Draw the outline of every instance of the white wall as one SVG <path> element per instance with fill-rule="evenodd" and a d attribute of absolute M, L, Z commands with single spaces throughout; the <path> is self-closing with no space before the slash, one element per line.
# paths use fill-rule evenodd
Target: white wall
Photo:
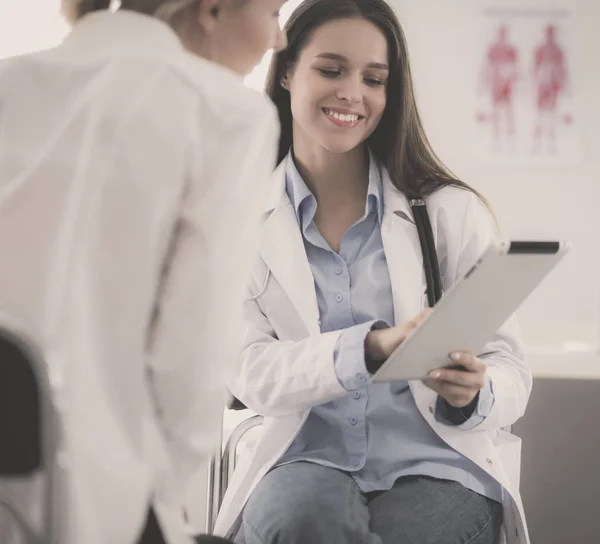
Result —
<path fill-rule="evenodd" d="M 0 58 L 16 55 L 53 46 L 62 40 L 68 31 L 68 25 L 59 13 L 60 0 L 0 0 Z"/>
<path fill-rule="evenodd" d="M 597 205 L 600 199 L 600 108 L 597 103 L 600 92 L 600 66 L 597 56 L 600 46 L 598 27 L 600 4 L 597 0 L 526 0 L 486 2 L 479 0 L 391 0 L 406 32 L 421 111 L 430 140 L 440 156 L 457 175 L 483 192 L 490 200 L 500 219 L 505 236 L 517 238 L 569 239 L 574 245 L 572 253 L 528 301 L 520 313 L 524 334 L 533 352 L 563 352 L 565 342 L 586 344 L 597 349 L 600 331 L 600 216 Z M 474 136 L 471 123 L 474 113 L 472 102 L 483 51 L 478 46 L 478 15 L 484 6 L 531 8 L 566 8 L 572 10 L 576 38 L 573 58 L 576 62 L 573 87 L 581 99 L 583 152 L 581 163 L 574 166 L 554 167 L 548 164 L 532 167 L 501 165 L 487 166 L 471 151 Z"/>

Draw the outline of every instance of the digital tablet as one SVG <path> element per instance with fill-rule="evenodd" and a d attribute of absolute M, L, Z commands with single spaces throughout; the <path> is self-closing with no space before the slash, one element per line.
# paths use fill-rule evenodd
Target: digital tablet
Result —
<path fill-rule="evenodd" d="M 491 244 L 468 272 L 449 289 L 419 326 L 392 354 L 374 375 L 374 381 L 383 382 L 426 378 L 431 370 L 452 365 L 449 355 L 454 352 L 469 352 L 475 355 L 480 354 L 485 345 L 493 339 L 496 333 L 538 285 L 555 267 L 569 249 L 569 243 L 549 241 L 499 241 Z"/>

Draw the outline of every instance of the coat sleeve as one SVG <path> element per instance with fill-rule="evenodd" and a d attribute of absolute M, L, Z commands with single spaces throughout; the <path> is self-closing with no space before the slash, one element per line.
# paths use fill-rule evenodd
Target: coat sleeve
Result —
<path fill-rule="evenodd" d="M 260 277 L 251 279 L 248 297 L 243 305 L 244 335 L 243 347 L 230 382 L 230 388 L 233 394 L 251 410 L 261 415 L 272 417 L 281 417 L 295 412 L 307 410 L 347 394 L 337 376 L 334 363 L 335 353 L 342 331 L 336 331 L 312 336 L 299 340 L 279 340 L 275 331 L 267 316 L 263 313 L 257 297 L 265 278 Z M 268 281 L 268 271 L 262 267 Z"/>
<path fill-rule="evenodd" d="M 481 354 L 476 354 L 488 364 L 486 385 L 490 388 L 491 395 L 484 396 L 487 403 L 484 419 L 473 428 L 479 431 L 509 427 L 524 415 L 532 387 L 532 374 L 527 365 L 523 342 L 516 317 L 512 316 L 497 332 L 494 338 L 484 348 Z M 492 241 L 497 237 L 495 225 L 490 212 L 476 195 L 470 193 L 467 198 L 461 225 L 455 230 L 461 234 L 454 240 L 447 240 L 448 246 L 444 252 L 448 257 L 444 267 L 447 273 L 445 283 L 452 283 L 465 274 Z M 470 425 L 463 425 L 464 430 L 469 431 Z"/>

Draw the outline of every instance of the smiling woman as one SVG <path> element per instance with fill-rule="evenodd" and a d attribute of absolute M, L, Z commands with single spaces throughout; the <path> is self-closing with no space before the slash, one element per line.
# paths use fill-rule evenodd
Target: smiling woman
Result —
<path fill-rule="evenodd" d="M 524 535 L 517 485 L 518 439 L 505 439 L 516 447 L 496 448 L 498 428 L 509 426 L 524 412 L 532 381 L 513 319 L 483 351 L 488 355 L 459 354 L 464 365 L 455 371 L 440 371 L 421 383 L 372 383 L 374 371 L 422 320 L 426 296 L 422 252 L 415 223 L 414 206 L 429 216 L 445 290 L 461 277 L 494 238 L 493 221 L 476 192 L 452 176 L 431 150 L 417 111 L 405 38 L 396 14 L 385 0 L 304 0 L 285 24 L 289 46 L 272 60 L 266 87 L 277 108 L 282 126 L 279 148 L 279 166 L 274 175 L 244 309 L 246 337 L 229 387 L 238 400 L 265 419 L 265 429 L 250 459 L 242 460 L 225 497 L 214 532 L 243 538 L 249 544 L 301 543 L 324 544 L 470 541 L 474 544 L 497 544 L 505 514 L 510 537 L 512 524 Z M 502 489 L 510 489 L 516 500 L 509 499 Z M 525 544 L 526 537 L 507 542 Z"/>
<path fill-rule="evenodd" d="M 305 154 L 307 146 L 321 145 L 333 153 L 362 152 L 361 144 L 371 137 L 378 127 L 386 106 L 386 85 L 389 73 L 388 47 L 386 38 L 375 24 L 362 18 L 336 19 L 314 30 L 312 37 L 304 47 L 296 62 L 291 62 L 282 78 L 282 88 L 290 92 L 293 121 L 293 133 L 294 151 L 297 156 Z M 349 128 L 354 130 L 339 131 L 333 127 Z"/>
<path fill-rule="evenodd" d="M 293 118 L 298 129 L 302 124 L 301 115 L 297 119 L 294 110 L 300 107 L 301 97 L 294 103 L 292 88 L 295 72 L 302 72 L 302 77 L 296 79 L 309 82 L 302 88 L 306 89 L 320 81 L 315 77 L 315 70 L 326 80 L 343 80 L 347 88 L 348 81 L 362 81 L 366 87 L 365 104 L 375 108 L 368 117 L 359 111 L 340 111 L 338 106 L 338 118 L 330 114 L 330 120 L 340 120 L 339 116 L 348 113 L 365 117 L 357 121 L 357 128 L 363 127 L 363 136 L 368 137 L 370 148 L 376 157 L 386 166 L 395 185 L 408 195 L 419 196 L 427 195 L 448 184 L 472 190 L 452 175 L 433 152 L 425 134 L 416 104 L 406 41 L 403 31 L 394 24 L 395 16 L 392 9 L 384 2 L 364 0 L 340 0 L 336 2 L 322 2 L 318 0 L 307 0 L 300 4 L 286 24 L 288 47 L 278 55 L 271 65 L 267 80 L 267 92 L 278 107 L 282 129 L 279 154 L 279 161 L 286 156 L 292 144 Z M 362 52 L 351 62 L 342 52 L 351 46 Z M 289 78 L 289 90 L 282 82 Z M 356 138 L 359 132 L 353 131 L 352 138 Z M 384 109 L 380 111 L 375 102 Z M 325 25 L 328 32 L 322 32 Z"/>

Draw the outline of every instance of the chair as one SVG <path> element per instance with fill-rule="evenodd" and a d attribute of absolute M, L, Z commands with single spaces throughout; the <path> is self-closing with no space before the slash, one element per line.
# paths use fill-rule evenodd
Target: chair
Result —
<path fill-rule="evenodd" d="M 42 516 L 41 526 L 36 528 L 28 521 L 25 513 L 21 511 L 0 480 L 0 509 L 7 511 L 28 544 L 58 544 L 58 529 L 55 525 L 60 502 L 56 495 L 56 458 L 58 438 L 58 418 L 52 398 L 52 389 L 48 367 L 38 347 L 19 326 L 0 315 L 0 477 L 6 481 L 21 482 L 41 474 L 43 481 Z"/>
<path fill-rule="evenodd" d="M 237 450 L 241 441 L 249 431 L 261 425 L 263 421 L 263 416 L 254 415 L 245 420 L 235 428 L 225 443 L 219 446 L 209 461 L 206 523 L 208 534 L 212 533 L 221 505 L 231 477 L 236 467 Z M 247 407 L 236 398 L 232 398 L 228 408 L 234 411 L 240 411 L 247 410 Z"/>

